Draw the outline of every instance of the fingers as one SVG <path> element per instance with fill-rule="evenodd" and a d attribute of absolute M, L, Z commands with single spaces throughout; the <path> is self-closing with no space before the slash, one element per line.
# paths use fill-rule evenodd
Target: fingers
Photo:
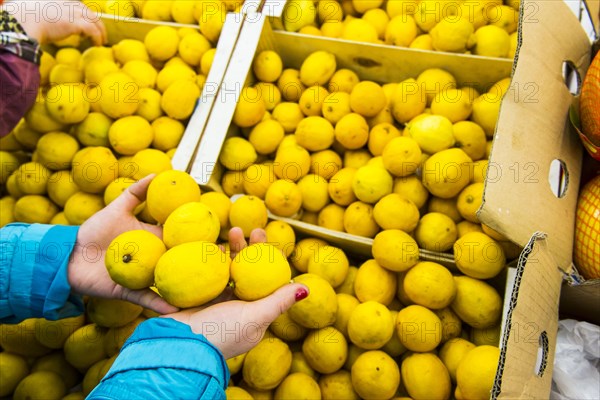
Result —
<path fill-rule="evenodd" d="M 135 208 L 145 200 L 148 187 L 153 178 L 157 175 L 151 174 L 132 185 L 126 190 L 116 199 L 107 206 L 107 208 L 114 208 L 132 213 Z"/>
<path fill-rule="evenodd" d="M 178 308 L 171 305 L 150 289 L 138 290 L 134 290 L 124 289 L 122 293 L 122 299 L 139 305 L 143 307 L 148 308 L 160 314 L 166 314 L 178 312 Z"/>
<path fill-rule="evenodd" d="M 235 228 L 231 228 L 228 234 L 230 253 L 232 259 L 244 248 L 248 245 L 247 244 L 242 229 L 238 227 L 233 227 Z"/>
<path fill-rule="evenodd" d="M 250 244 L 261 243 L 262 243 L 266 242 L 267 238 L 266 233 L 264 229 L 257 228 L 252 231 L 250 235 Z"/>
<path fill-rule="evenodd" d="M 250 303 L 248 307 L 251 315 L 255 315 L 254 320 L 260 325 L 265 324 L 269 324 L 295 304 L 297 302 L 305 298 L 309 295 L 309 289 L 304 285 L 297 283 L 285 285 L 269 296 L 260 300 Z"/>

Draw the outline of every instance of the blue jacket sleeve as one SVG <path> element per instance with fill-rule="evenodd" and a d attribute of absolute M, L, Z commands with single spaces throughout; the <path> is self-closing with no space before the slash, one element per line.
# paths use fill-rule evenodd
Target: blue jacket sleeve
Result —
<path fill-rule="evenodd" d="M 19 223 L 6 225 L 0 229 L 0 323 L 17 323 L 25 319 L 41 317 L 51 320 L 55 320 L 79 315 L 84 311 L 83 301 L 80 297 L 72 294 L 67 278 L 67 266 L 77 237 L 78 227 L 35 224 L 31 225 Z"/>
<path fill-rule="evenodd" d="M 156 399 L 226 399 L 225 392 L 229 379 L 229 372 L 225 360 L 219 350 L 206 340 L 202 335 L 194 334 L 189 326 L 169 318 L 152 318 L 140 324 L 125 344 L 111 368 L 99 384 L 89 395 L 87 399 L 105 400 L 116 399 L 141 400 Z"/>

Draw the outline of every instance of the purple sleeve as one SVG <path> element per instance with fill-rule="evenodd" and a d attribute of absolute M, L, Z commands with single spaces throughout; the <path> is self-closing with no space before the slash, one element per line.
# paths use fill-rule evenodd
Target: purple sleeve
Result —
<path fill-rule="evenodd" d="M 21 58 L 14 54 L 0 49 L 0 137 L 7 135 L 12 130 L 27 111 L 31 108 L 35 101 L 40 83 L 40 78 L 39 69 L 37 65 Z"/>

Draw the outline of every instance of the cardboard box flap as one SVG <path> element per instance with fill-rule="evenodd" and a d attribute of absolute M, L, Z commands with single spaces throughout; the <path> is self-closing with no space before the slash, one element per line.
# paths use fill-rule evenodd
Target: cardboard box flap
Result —
<path fill-rule="evenodd" d="M 503 99 L 493 145 L 482 207 L 478 214 L 480 220 L 503 234 L 514 242 L 522 246 L 528 243 L 533 231 L 539 230 L 548 234 L 549 247 L 555 259 L 561 267 L 567 270 L 571 264 L 576 204 L 578 193 L 581 165 L 581 144 L 577 136 L 570 131 L 568 121 L 569 107 L 573 98 L 563 79 L 563 62 L 568 61 L 577 70 L 579 77 L 583 77 L 590 61 L 590 51 L 589 40 L 575 17 L 563 1 L 537 1 L 523 0 L 519 36 L 521 44 L 515 59 L 515 66 L 510 89 Z M 551 191 L 549 176 L 553 159 L 564 165 L 566 186 L 560 198 Z"/>
<path fill-rule="evenodd" d="M 549 398 L 558 324 L 558 307 L 562 278 L 562 274 L 554 262 L 546 235 L 536 232 L 527 244 L 518 261 L 515 278 L 500 345 L 501 354 L 494 387 L 492 391 L 491 399 L 538 398 Z"/>

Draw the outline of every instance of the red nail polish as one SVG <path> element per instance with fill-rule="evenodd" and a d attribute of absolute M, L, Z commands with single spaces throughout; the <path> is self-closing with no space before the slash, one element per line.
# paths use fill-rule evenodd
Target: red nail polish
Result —
<path fill-rule="evenodd" d="M 295 294 L 296 303 L 297 302 L 301 300 L 302 300 L 307 297 L 309 293 L 308 292 L 305 288 L 298 288 Z"/>

